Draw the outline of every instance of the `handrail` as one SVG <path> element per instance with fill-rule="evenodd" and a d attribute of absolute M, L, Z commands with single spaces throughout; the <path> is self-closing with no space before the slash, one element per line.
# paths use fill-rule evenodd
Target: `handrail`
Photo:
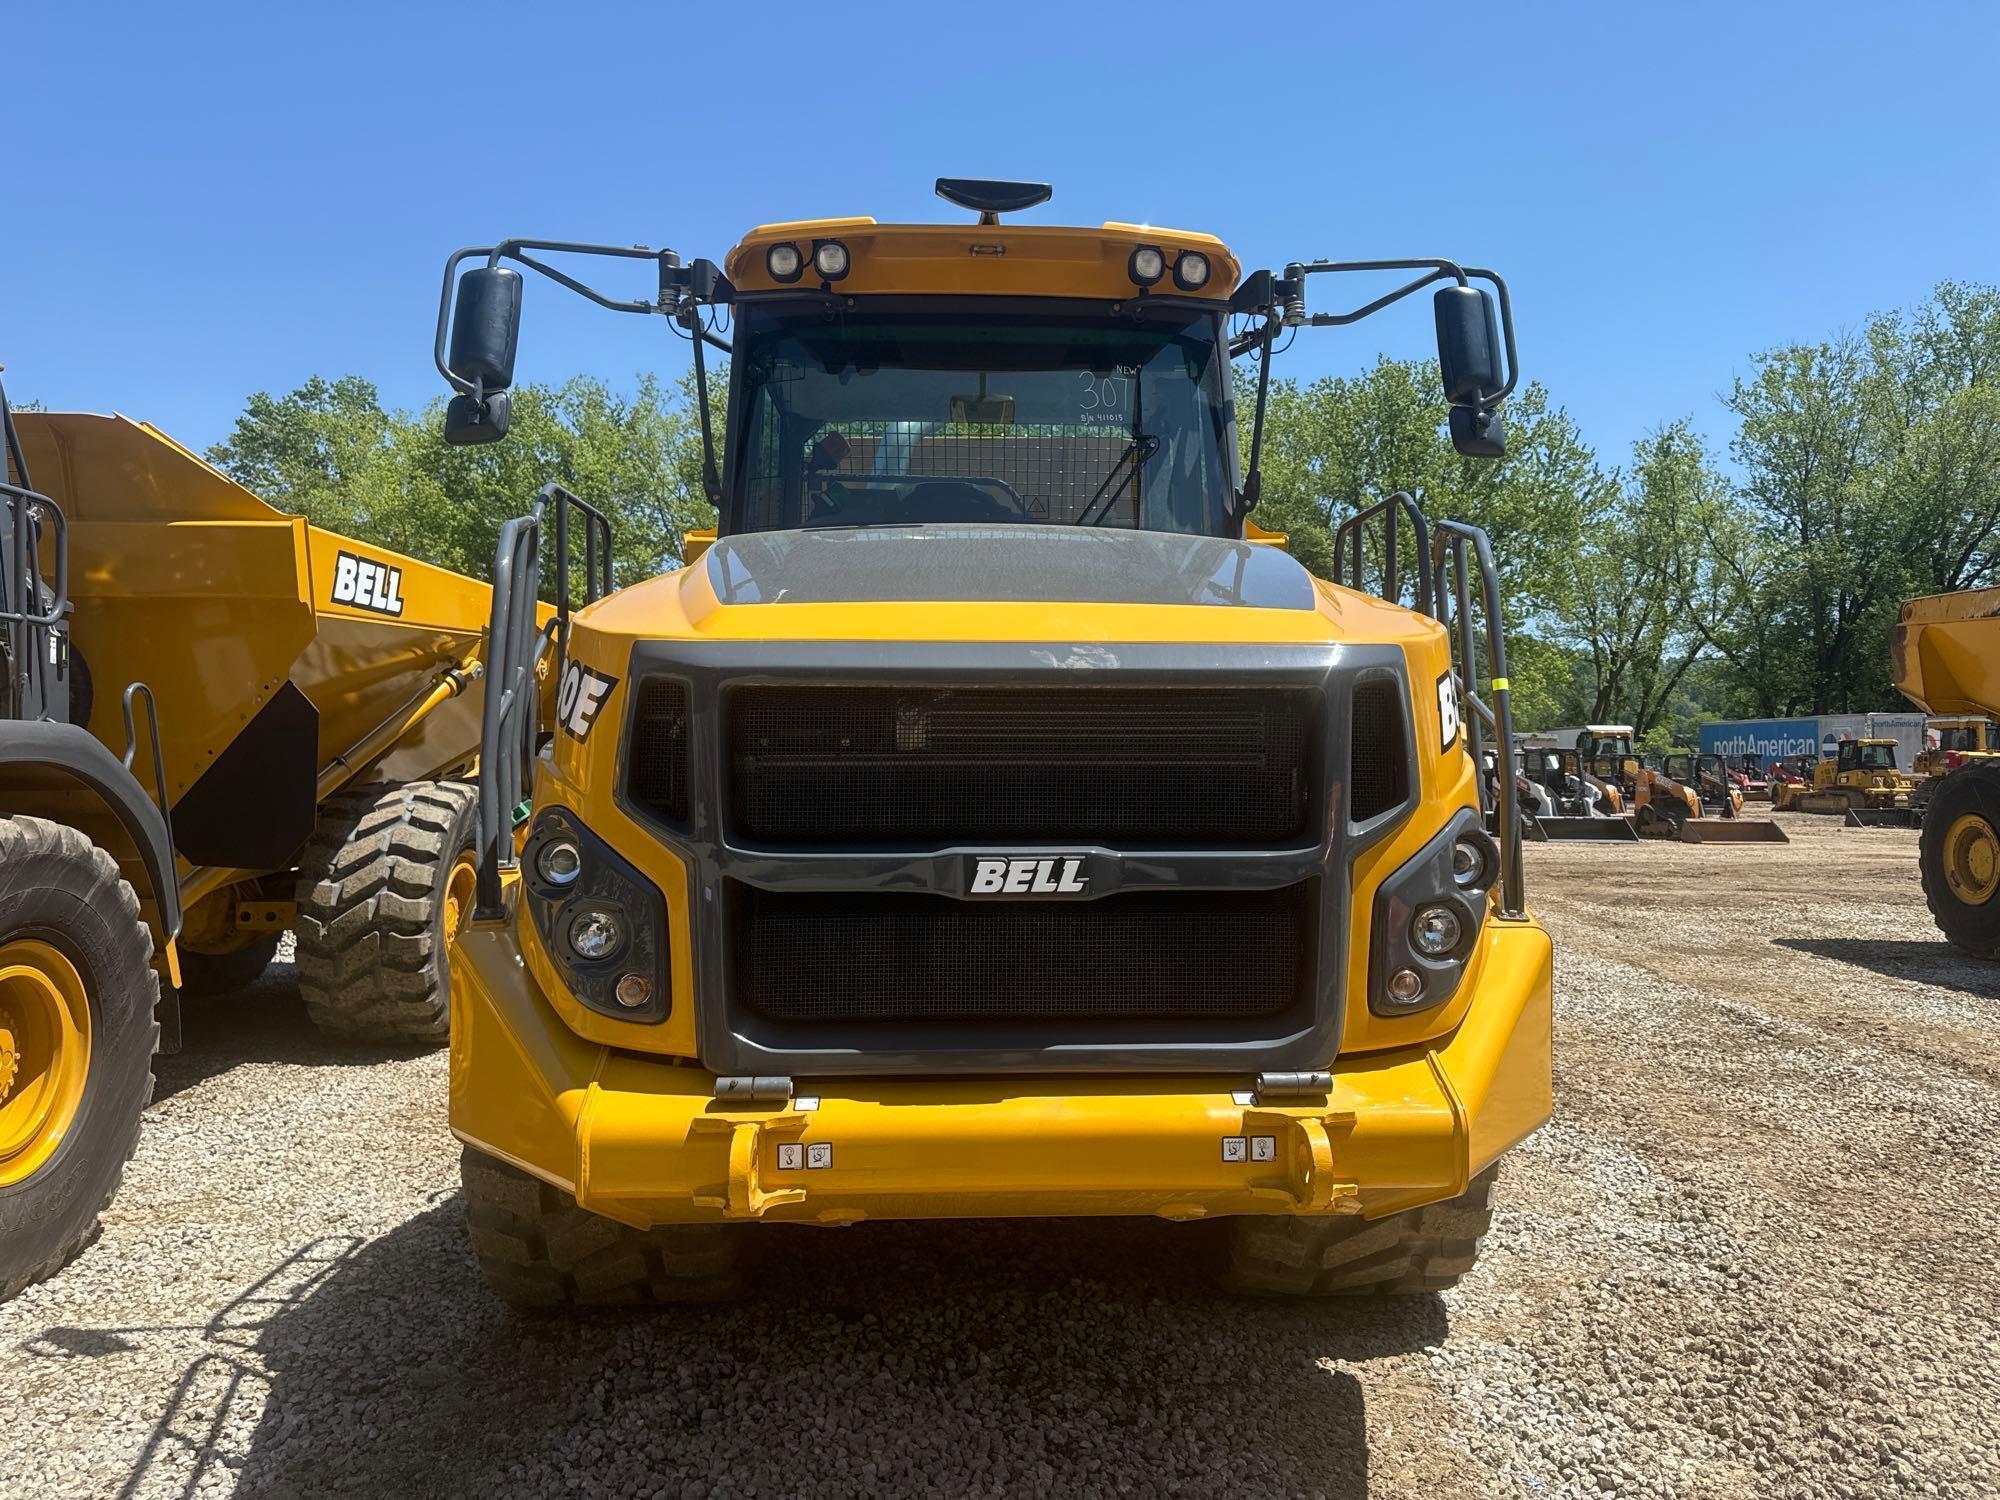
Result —
<path fill-rule="evenodd" d="M 558 683 L 566 665 L 572 605 L 570 582 L 570 510 L 584 517 L 584 604 L 595 602 L 612 588 L 612 532 L 605 513 L 553 481 L 539 491 L 530 514 L 507 521 L 499 530 L 492 579 L 492 604 L 487 635 L 487 685 L 482 718 L 476 850 L 477 882 L 474 918 L 488 920 L 505 916 L 502 875 L 518 863 L 513 834 L 517 812 L 528 794 L 541 731 L 539 684 L 545 659 L 553 650 Z M 553 510 L 557 608 L 546 626 L 538 624 L 544 518 Z"/>
<path fill-rule="evenodd" d="M 151 754 L 155 776 L 155 799 L 165 828 L 167 848 L 173 847 L 170 801 L 161 744 L 157 703 L 149 686 L 142 681 L 136 680 L 127 685 L 122 696 L 123 719 L 127 744 L 121 761 L 127 772 L 133 772 L 139 742 L 135 722 L 134 699 L 142 694 L 146 702 Z"/>
<path fill-rule="evenodd" d="M 1391 603 L 1400 603 L 1401 583 L 1398 565 L 1398 510 L 1409 519 L 1414 532 L 1419 559 L 1416 609 L 1431 615 L 1433 603 L 1430 572 L 1426 563 L 1431 551 L 1429 524 L 1412 495 L 1400 490 L 1344 519 L 1336 530 L 1333 545 L 1335 582 L 1344 582 L 1357 591 L 1368 592 L 1364 579 L 1365 539 L 1367 524 L 1385 515 L 1383 550 L 1383 584 L 1379 595 Z M 1352 566 L 1346 581 L 1340 577 L 1350 537 L 1352 541 Z"/>
<path fill-rule="evenodd" d="M 505 914 L 501 872 L 515 866 L 512 811 L 519 802 L 524 768 L 521 753 L 524 729 L 516 714 L 526 714 L 526 735 L 533 734 L 533 717 L 527 707 L 536 701 L 533 668 L 538 651 L 532 645 L 540 578 L 541 505 L 532 514 L 507 521 L 499 529 L 492 583 L 492 605 L 487 638 L 488 678 L 482 721 L 476 844 L 478 856 L 475 919 L 495 919 Z"/>
<path fill-rule="evenodd" d="M 1475 710 L 1467 725 L 1483 725 L 1492 731 L 1496 764 L 1496 832 L 1502 851 L 1500 915 L 1514 919 L 1525 915 L 1525 895 L 1510 688 L 1498 574 L 1489 538 L 1480 527 L 1449 520 L 1436 523 L 1431 544 L 1431 566 L 1436 596 L 1442 601 L 1448 576 L 1452 584 L 1453 618 L 1444 622 L 1455 642 L 1455 672 L 1461 699 Z M 1490 707 L 1477 691 L 1479 662 L 1469 600 L 1468 549 L 1478 570 L 1488 673 L 1493 700 Z M 1478 757 L 1476 730 L 1468 736 L 1468 746 Z"/>

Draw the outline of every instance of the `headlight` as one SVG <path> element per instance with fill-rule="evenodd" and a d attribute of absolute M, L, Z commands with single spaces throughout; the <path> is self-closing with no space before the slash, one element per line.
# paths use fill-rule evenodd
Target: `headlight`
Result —
<path fill-rule="evenodd" d="M 813 255 L 814 268 L 818 275 L 826 281 L 836 281 L 845 277 L 851 268 L 848 249 L 843 242 L 836 240 L 826 240 L 815 243 Z"/>
<path fill-rule="evenodd" d="M 1420 954 L 1432 958 L 1447 958 L 1458 950 L 1463 933 L 1463 924 L 1456 911 L 1445 905 L 1432 905 L 1419 910 L 1411 923 L 1411 942 Z"/>
<path fill-rule="evenodd" d="M 672 1009 L 667 920 L 662 893 L 649 879 L 589 829 L 568 809 L 551 805 L 539 811 L 521 855 L 522 903 L 562 989 L 581 1007 L 622 1020 L 656 1024 Z"/>
<path fill-rule="evenodd" d="M 803 259 L 797 246 L 788 241 L 768 246 L 766 257 L 767 271 L 774 280 L 787 283 L 797 280 L 803 271 Z"/>
<path fill-rule="evenodd" d="M 1139 246 L 1132 251 L 1128 263 L 1128 275 L 1135 284 L 1144 287 L 1149 287 L 1158 282 L 1166 272 L 1164 253 L 1159 248 L 1148 246 Z"/>
<path fill-rule="evenodd" d="M 1211 268 L 1208 257 L 1201 252 L 1185 251 L 1177 257 L 1174 268 L 1175 285 L 1185 290 L 1196 290 L 1208 283 Z"/>
<path fill-rule="evenodd" d="M 576 911 L 569 919 L 566 935 L 568 946 L 578 957 L 591 962 L 606 960 L 617 955 L 625 943 L 624 925 L 617 913 L 604 908 L 588 907 Z"/>
<path fill-rule="evenodd" d="M 581 852 L 573 842 L 558 837 L 541 846 L 536 858 L 536 869 L 543 879 L 553 886 L 567 887 L 573 884 L 581 870 Z"/>

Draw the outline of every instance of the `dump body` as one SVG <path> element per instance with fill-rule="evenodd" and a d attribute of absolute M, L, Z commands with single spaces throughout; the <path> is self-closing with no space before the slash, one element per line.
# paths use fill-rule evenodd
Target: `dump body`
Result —
<path fill-rule="evenodd" d="M 1927 777 L 1919 797 L 1923 830 L 1919 859 L 1926 900 L 1941 931 L 1964 951 L 1979 957 L 2000 959 L 2000 759 L 1973 753 L 1940 776 Z M 1899 690 L 1930 714 L 2000 717 L 2000 587 L 1913 599 L 1904 604 L 1892 640 L 1892 670 Z"/>
<path fill-rule="evenodd" d="M 272 507 L 151 427 L 116 416 L 20 412 L 15 420 L 36 483 L 64 509 L 69 532 L 72 648 L 92 684 L 87 727 L 116 753 L 126 746 L 121 696 L 126 683 L 144 682 L 154 695 L 183 892 L 190 906 L 246 878 L 286 869 L 311 834 L 322 798 L 353 779 L 404 781 L 468 771 L 477 753 L 481 696 L 475 686 L 491 589 L 476 580 L 324 530 Z M 155 785 L 150 749 L 142 744 L 133 768 L 142 785 Z"/>

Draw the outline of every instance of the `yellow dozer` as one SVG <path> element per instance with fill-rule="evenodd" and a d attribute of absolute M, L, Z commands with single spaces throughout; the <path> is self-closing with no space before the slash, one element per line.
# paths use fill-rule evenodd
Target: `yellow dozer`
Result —
<path fill-rule="evenodd" d="M 904 226 L 854 218 L 756 228 L 719 264 L 665 252 L 513 240 L 451 257 L 436 335 L 454 442 L 503 435 L 524 277 L 553 253 L 642 264 L 645 297 L 588 291 L 600 304 L 670 320 L 692 344 L 698 392 L 730 318 L 728 438 L 703 466 L 719 525 L 688 540 L 686 565 L 607 594 L 599 576 L 547 643 L 562 686 L 545 727 L 525 691 L 545 640 L 528 616 L 547 527 L 573 516 L 602 552 L 613 539 L 565 494 L 505 527 L 496 563 L 478 907 L 456 940 L 450 1101 L 473 1249 L 497 1294 L 527 1304 L 686 1299 L 730 1292 L 742 1236 L 771 1221 L 828 1228 L 867 1219 L 1079 1215 L 1215 1220 L 1231 1284 L 1266 1294 L 1431 1293 L 1468 1270 L 1488 1224 L 1496 1162 L 1550 1113 L 1551 942 L 1526 907 L 1498 572 L 1486 536 L 1396 495 L 1342 525 L 1340 583 L 1312 576 L 1254 521 L 1263 398 L 1244 402 L 1246 461 L 1239 464 L 1232 359 L 1253 359 L 1258 391 L 1287 329 L 1346 323 L 1428 288 L 1457 450 L 1498 455 L 1501 399 L 1514 383 L 1510 318 L 1497 276 L 1451 262 L 1303 263 L 1247 274 L 1216 238 L 1150 226 L 1045 227 L 1016 221 L 1046 186 L 946 180 L 958 222 Z M 1403 284 L 1353 310 L 1310 311 L 1308 283 L 1393 270 Z M 1479 767 L 1493 748 L 1498 836 L 1485 831 Z M 518 849 L 498 817 L 519 796 L 531 803 Z"/>
<path fill-rule="evenodd" d="M 1937 779 L 1925 802 L 1919 857 L 1924 892 L 1937 925 L 1956 946 L 1981 958 L 2000 959 L 2000 758 L 1969 757 Z M 2000 587 L 1913 599 L 1904 605 L 1892 641 L 1892 671 L 1899 690 L 1929 714 L 2000 716 Z"/>
<path fill-rule="evenodd" d="M 0 573 L 0 1133 L 0 1300 L 59 1268 L 89 1235 L 135 1143 L 154 1052 L 178 1047 L 180 995 L 242 986 L 270 962 L 285 931 L 295 931 L 299 981 L 313 1021 L 341 1037 L 440 1041 L 448 1031 L 448 939 L 471 898 L 475 767 L 487 586 L 283 515 L 150 427 L 115 416 L 9 414 Z"/>
<path fill-rule="evenodd" d="M 1844 817 L 1849 827 L 1914 827 L 1918 820 L 1912 805 L 1913 780 L 1899 770 L 1896 761 L 1897 741 L 1883 738 L 1841 740 L 1835 756 L 1816 762 L 1809 783 L 1786 783 L 1773 787 L 1773 809 Z"/>

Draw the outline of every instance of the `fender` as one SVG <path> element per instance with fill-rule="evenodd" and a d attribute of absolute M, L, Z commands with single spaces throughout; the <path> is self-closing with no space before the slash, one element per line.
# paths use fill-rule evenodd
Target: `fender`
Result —
<path fill-rule="evenodd" d="M 175 863 L 165 818 L 133 774 L 97 739 L 81 726 L 45 721 L 0 722 L 0 771 L 40 768 L 58 773 L 94 793 L 117 818 L 133 841 L 146 868 L 166 941 L 179 937 L 182 915 Z"/>

